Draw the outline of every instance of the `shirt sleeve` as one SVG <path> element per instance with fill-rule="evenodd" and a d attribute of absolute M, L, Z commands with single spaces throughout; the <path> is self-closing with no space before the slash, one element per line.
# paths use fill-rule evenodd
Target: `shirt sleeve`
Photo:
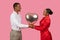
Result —
<path fill-rule="evenodd" d="M 15 15 L 14 14 L 11 18 L 11 19 L 15 25 L 21 28 L 27 28 L 28 26 L 29 25 L 22 24 L 18 21 Z"/>
<path fill-rule="evenodd" d="M 35 29 L 38 30 L 43 31 L 49 27 L 50 23 L 49 22 L 51 21 L 47 20 L 45 21 L 43 21 L 45 22 L 39 25 L 41 26 L 35 26 Z"/>
<path fill-rule="evenodd" d="M 37 30 L 40 30 L 40 26 L 35 26 L 36 31 Z"/>

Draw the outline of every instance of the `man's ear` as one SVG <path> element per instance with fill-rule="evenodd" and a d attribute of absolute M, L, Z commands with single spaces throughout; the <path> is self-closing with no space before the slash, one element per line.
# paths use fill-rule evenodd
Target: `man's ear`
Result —
<path fill-rule="evenodd" d="M 15 9 L 17 8 L 16 6 Z"/>

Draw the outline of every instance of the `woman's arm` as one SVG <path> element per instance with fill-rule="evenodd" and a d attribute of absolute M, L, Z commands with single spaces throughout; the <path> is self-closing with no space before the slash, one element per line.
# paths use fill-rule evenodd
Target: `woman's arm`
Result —
<path fill-rule="evenodd" d="M 43 31 L 49 27 L 50 23 L 50 22 L 51 21 L 47 20 L 43 23 L 39 25 L 41 26 L 35 26 L 35 29 L 38 30 Z"/>

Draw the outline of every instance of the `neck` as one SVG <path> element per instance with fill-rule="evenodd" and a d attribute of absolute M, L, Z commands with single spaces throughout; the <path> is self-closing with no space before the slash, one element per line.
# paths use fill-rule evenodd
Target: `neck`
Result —
<path fill-rule="evenodd" d="M 46 17 L 50 15 L 45 15 L 45 17 Z"/>
<path fill-rule="evenodd" d="M 14 11 L 18 14 L 18 12 L 19 11 L 15 10 Z"/>

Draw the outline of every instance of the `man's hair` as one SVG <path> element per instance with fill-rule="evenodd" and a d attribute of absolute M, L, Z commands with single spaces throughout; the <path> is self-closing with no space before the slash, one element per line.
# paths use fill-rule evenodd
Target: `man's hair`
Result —
<path fill-rule="evenodd" d="M 14 10 L 15 8 L 16 6 L 17 8 L 17 5 L 21 4 L 19 3 L 14 3 L 13 6 Z"/>

